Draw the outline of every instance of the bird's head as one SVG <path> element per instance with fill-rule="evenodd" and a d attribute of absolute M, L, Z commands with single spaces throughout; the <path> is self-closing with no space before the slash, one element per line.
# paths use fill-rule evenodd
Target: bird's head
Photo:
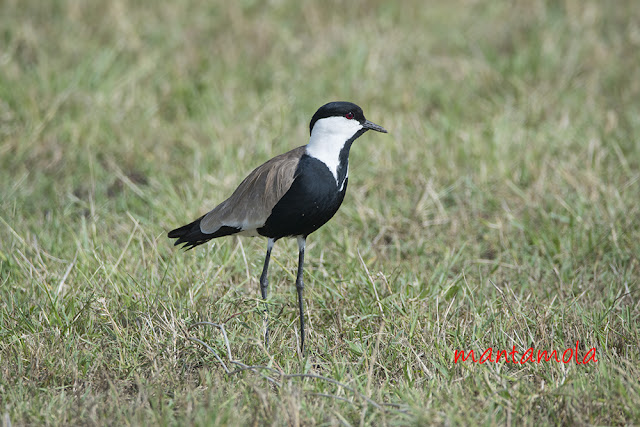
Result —
<path fill-rule="evenodd" d="M 316 133 L 318 137 L 323 134 L 344 141 L 357 137 L 368 130 L 372 130 L 384 133 L 388 133 L 385 129 L 378 125 L 366 120 L 362 110 L 359 106 L 350 102 L 330 102 L 319 108 L 313 116 L 310 123 L 310 132 L 312 139 Z"/>

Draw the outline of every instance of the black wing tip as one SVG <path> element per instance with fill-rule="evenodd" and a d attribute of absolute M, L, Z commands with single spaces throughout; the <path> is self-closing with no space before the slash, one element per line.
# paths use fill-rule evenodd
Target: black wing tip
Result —
<path fill-rule="evenodd" d="M 167 236 L 172 239 L 178 239 L 174 242 L 174 246 L 182 245 L 181 249 L 187 251 L 205 243 L 214 238 L 235 234 L 243 230 L 237 227 L 223 226 L 221 227 L 213 233 L 205 233 L 201 231 L 200 223 L 204 216 L 203 216 L 193 222 L 168 232 Z"/>
<path fill-rule="evenodd" d="M 213 237 L 202 232 L 200 228 L 200 223 L 204 216 L 203 216 L 190 223 L 172 230 L 168 232 L 167 236 L 171 239 L 177 239 L 173 246 L 177 246 L 183 244 L 183 248 L 189 247 L 189 249 L 204 243 Z"/>

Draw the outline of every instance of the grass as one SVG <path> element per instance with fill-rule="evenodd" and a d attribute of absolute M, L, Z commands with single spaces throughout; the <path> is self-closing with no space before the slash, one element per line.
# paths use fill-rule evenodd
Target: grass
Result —
<path fill-rule="evenodd" d="M 640 210 L 640 13 L 633 0 L 608 7 L 599 1 L 443 2 L 254 2 L 82 2 L 11 0 L 0 3 L 0 396 L 3 424 L 199 424 L 380 425 L 463 424 L 640 424 L 639 346 Z M 336 218 L 309 238 L 305 273 L 309 355 L 303 359 L 297 352 L 297 311 L 293 281 L 297 258 L 295 242 L 278 242 L 273 254 L 270 294 L 273 343 L 264 349 L 258 283 L 265 247 L 261 239 L 226 239 L 184 254 L 171 246 L 166 231 L 198 216 L 225 198 L 254 166 L 307 140 L 310 115 L 330 100 L 352 100 L 391 134 L 366 134 L 352 147 L 349 192 Z M 547 362 L 527 364 L 454 362 L 455 350 L 566 350 L 578 341 L 581 355 L 595 347 L 598 361 L 587 364 Z M 192 327 L 199 320 L 224 324 L 227 340 L 215 326 Z"/>

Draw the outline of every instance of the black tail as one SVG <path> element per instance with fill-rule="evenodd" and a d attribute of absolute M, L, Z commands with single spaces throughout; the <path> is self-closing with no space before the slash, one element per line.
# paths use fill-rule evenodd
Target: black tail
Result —
<path fill-rule="evenodd" d="M 193 222 L 173 230 L 168 233 L 168 237 L 178 239 L 174 244 L 176 246 L 184 243 L 183 248 L 189 250 L 214 238 L 220 237 L 237 233 L 241 231 L 241 229 L 235 227 L 223 226 L 215 232 L 210 234 L 201 232 L 200 223 L 204 216 L 202 216 Z"/>

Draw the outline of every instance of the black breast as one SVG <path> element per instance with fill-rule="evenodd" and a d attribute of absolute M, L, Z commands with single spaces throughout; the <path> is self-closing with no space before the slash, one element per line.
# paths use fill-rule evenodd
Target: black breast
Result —
<path fill-rule="evenodd" d="M 344 178 L 344 184 L 340 192 L 335 178 L 326 165 L 320 161 L 305 154 L 301 159 L 296 172 L 296 177 L 290 188 L 275 206 L 272 211 L 264 226 L 258 229 L 259 233 L 264 236 L 276 239 L 284 237 L 301 235 L 306 236 L 318 229 L 334 216 L 343 201 L 346 191 L 348 178 Z"/>

